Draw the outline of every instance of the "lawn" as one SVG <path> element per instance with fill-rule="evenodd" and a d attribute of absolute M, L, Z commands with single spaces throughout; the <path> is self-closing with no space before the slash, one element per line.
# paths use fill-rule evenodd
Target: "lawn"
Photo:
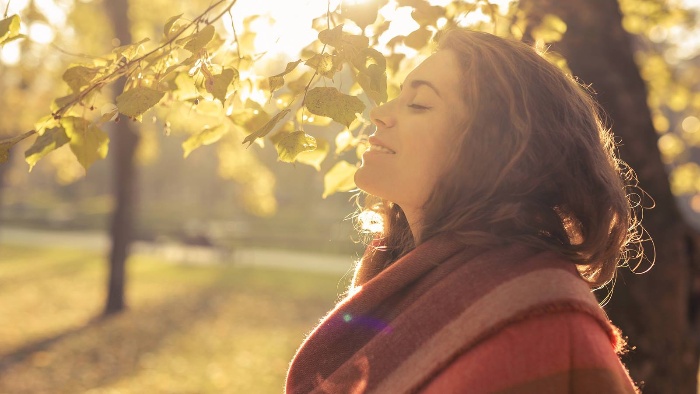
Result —
<path fill-rule="evenodd" d="M 100 314 L 105 295 L 106 269 L 103 255 L 98 253 L 67 249 L 2 246 L 0 248 L 0 393 L 281 393 L 288 363 L 304 336 L 333 304 L 347 284 L 348 276 L 247 267 L 235 264 L 210 266 L 173 265 L 141 254 L 129 260 L 128 311 L 110 319 L 96 319 Z"/>

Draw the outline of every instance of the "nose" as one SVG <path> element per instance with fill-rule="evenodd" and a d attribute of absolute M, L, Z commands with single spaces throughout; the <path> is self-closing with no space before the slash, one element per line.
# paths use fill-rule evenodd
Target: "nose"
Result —
<path fill-rule="evenodd" d="M 379 106 L 373 108 L 370 112 L 370 119 L 376 126 L 385 128 L 389 128 L 395 126 L 396 119 L 392 109 L 393 107 L 393 101 L 391 101 L 386 103 Z"/>

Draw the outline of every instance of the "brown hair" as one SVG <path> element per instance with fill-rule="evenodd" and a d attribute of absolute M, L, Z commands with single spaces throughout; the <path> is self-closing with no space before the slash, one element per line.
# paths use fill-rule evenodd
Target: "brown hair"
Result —
<path fill-rule="evenodd" d="M 437 50 L 449 50 L 456 54 L 461 70 L 461 89 L 467 121 L 460 126 L 455 142 L 456 149 L 448 159 L 450 169 L 439 180 L 424 206 L 421 241 L 442 233 L 453 233 L 467 245 L 498 245 L 510 242 L 518 242 L 558 253 L 576 264 L 585 280 L 593 287 L 601 286 L 613 279 L 618 262 L 641 257 L 641 228 L 628 195 L 634 185 L 634 174 L 616 155 L 613 136 L 601 120 L 602 112 L 585 88 L 524 43 L 476 31 L 454 30 L 442 34 Z M 376 252 L 370 248 L 357 268 L 353 285 L 361 284 L 416 246 L 402 209 L 397 205 L 369 195 L 365 197 L 364 211 L 374 211 L 382 217 L 385 228 L 377 234 L 385 251 L 383 259 L 373 259 Z"/>

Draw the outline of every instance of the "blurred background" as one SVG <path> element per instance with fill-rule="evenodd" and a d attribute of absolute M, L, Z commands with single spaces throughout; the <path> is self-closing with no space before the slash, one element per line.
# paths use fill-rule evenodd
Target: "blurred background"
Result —
<path fill-rule="evenodd" d="M 330 147 L 327 159 L 316 165 L 282 163 L 271 142 L 241 150 L 239 138 L 203 145 L 183 159 L 183 143 L 198 129 L 208 109 L 191 101 L 177 107 L 156 108 L 137 122 L 126 119 L 107 125 L 112 137 L 109 156 L 84 170 L 67 145 L 50 153 L 30 170 L 23 154 L 33 143 L 27 139 L 11 149 L 9 160 L 0 166 L 0 393 L 270 393 L 282 391 L 287 365 L 306 334 L 346 291 L 354 263 L 364 248 L 350 218 L 356 209 L 347 186 L 329 194 L 326 173 L 340 159 L 354 163 L 366 119 L 346 130 L 340 125 L 309 118 L 307 130 Z M 551 1 L 344 1 L 301 0 L 271 1 L 239 0 L 215 27 L 232 52 L 247 53 L 256 63 L 239 79 L 252 81 L 239 87 L 241 94 L 269 112 L 281 107 L 265 90 L 266 78 L 282 71 L 286 63 L 303 57 L 329 11 L 353 33 L 367 35 L 388 59 L 389 97 L 395 93 L 404 72 L 429 53 L 428 39 L 448 22 L 524 39 L 561 51 L 552 53 L 550 59 L 573 71 L 600 93 L 605 108 L 605 86 L 576 70 L 577 59 L 567 53 L 566 34 L 581 42 L 625 30 L 635 64 L 605 63 L 596 75 L 609 78 L 634 70 L 646 90 L 625 92 L 643 103 L 646 113 L 627 111 L 626 118 L 607 107 L 615 125 L 633 125 L 634 137 L 622 135 L 623 149 L 638 149 L 624 158 L 639 173 L 641 185 L 656 201 L 657 222 L 652 215 L 648 229 L 657 242 L 659 275 L 629 284 L 634 306 L 610 306 L 614 322 L 620 308 L 622 327 L 634 345 L 631 376 L 650 382 L 646 392 L 680 393 L 695 385 L 698 357 L 700 279 L 695 232 L 700 222 L 700 32 L 696 27 L 700 1 L 625 0 L 573 1 L 562 7 Z M 125 9 L 131 43 L 149 36 L 155 45 L 163 36 L 163 25 L 173 14 L 192 19 L 213 3 L 201 0 L 7 0 L 0 2 L 0 13 L 20 16 L 23 38 L 0 47 L 0 140 L 31 130 L 40 118 L 49 114 L 52 101 L 70 92 L 61 76 L 70 65 L 87 62 L 128 42 L 119 38 L 118 7 Z M 135 130 L 133 168 L 124 173 L 120 160 L 120 126 L 126 122 Z M 576 12 L 582 21 L 598 20 L 601 31 L 582 36 L 570 15 Z M 126 203 L 118 194 L 120 176 L 133 180 Z M 333 80 L 334 86 L 353 85 L 352 77 L 343 73 Z M 627 280 L 617 284 L 615 297 L 625 301 Z M 666 250 L 683 250 L 685 260 L 664 254 Z M 120 231 L 116 223 L 125 218 L 130 220 Z M 677 315 L 658 314 L 665 307 Z M 680 342 L 659 339 L 682 337 Z M 236 160 L 226 153 L 236 149 Z"/>

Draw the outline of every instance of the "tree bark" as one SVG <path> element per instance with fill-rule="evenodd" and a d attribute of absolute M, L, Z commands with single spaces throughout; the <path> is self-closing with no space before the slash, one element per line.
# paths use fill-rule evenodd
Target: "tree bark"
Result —
<path fill-rule="evenodd" d="M 6 180 L 6 175 L 10 168 L 12 160 L 13 150 L 11 149 L 8 153 L 9 157 L 7 162 L 0 164 L 0 228 L 3 224 L 4 220 L 3 214 L 5 210 L 3 208 L 4 195 Z"/>
<path fill-rule="evenodd" d="M 115 124 L 111 134 L 110 154 L 113 160 L 114 175 L 113 186 L 113 192 L 115 199 L 115 208 L 112 216 L 110 234 L 112 243 L 109 258 L 108 292 L 104 314 L 109 315 L 122 311 L 125 307 L 126 264 L 133 235 L 137 189 L 137 172 L 134 161 L 134 156 L 140 137 L 128 118 L 122 117 L 121 121 Z M 130 21 L 128 17 L 128 0 L 109 0 L 104 3 L 116 36 L 122 46 L 132 43 L 130 29 Z M 114 92 L 115 97 L 123 91 L 126 80 L 123 76 L 116 84 Z"/>
<path fill-rule="evenodd" d="M 642 385 L 644 393 L 695 393 L 697 389 L 697 378 L 700 349 L 698 345 L 697 281 L 696 235 L 680 214 L 670 188 L 667 174 L 657 146 L 657 137 L 647 103 L 647 93 L 645 84 L 634 61 L 631 36 L 622 28 L 622 17 L 618 2 L 609 0 L 522 0 L 521 5 L 530 15 L 530 28 L 537 25 L 545 14 L 558 15 L 568 26 L 562 41 L 552 47 L 566 58 L 572 73 L 584 83 L 591 84 L 597 99 L 606 112 L 613 131 L 622 143 L 619 148 L 621 158 L 636 171 L 640 186 L 655 200 L 656 208 L 644 212 L 643 224 L 654 242 L 656 254 L 656 264 L 647 274 L 635 275 L 626 268 L 619 269 L 613 297 L 607 308 L 613 322 L 619 326 L 628 338 L 632 350 L 624 359 L 633 378 Z M 653 246 L 646 242 L 645 247 L 649 258 L 653 258 Z"/>

